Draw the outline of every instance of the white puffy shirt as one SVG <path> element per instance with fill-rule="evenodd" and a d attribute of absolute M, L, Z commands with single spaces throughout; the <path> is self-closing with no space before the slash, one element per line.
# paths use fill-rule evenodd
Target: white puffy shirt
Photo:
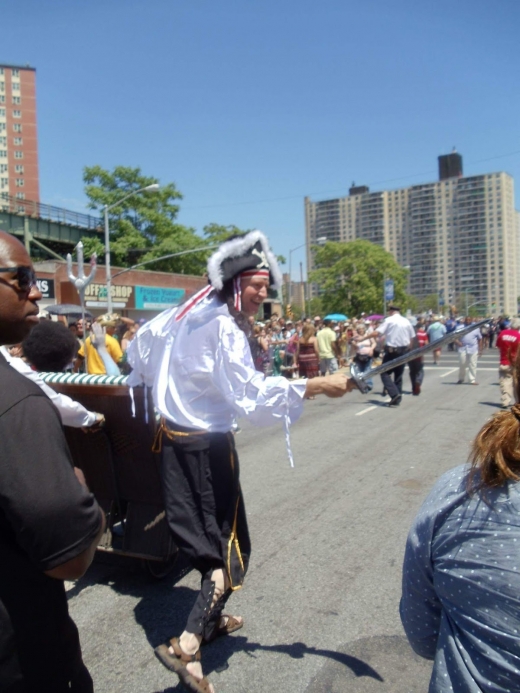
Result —
<path fill-rule="evenodd" d="M 179 309 L 175 308 L 165 311 L 141 328 L 127 350 L 128 363 L 134 368 L 127 383 L 132 386 L 143 383 L 153 388 L 154 405 L 162 416 L 182 426 L 212 432 L 229 432 L 237 417 L 245 417 L 255 425 L 266 426 L 285 421 L 292 423 L 298 419 L 302 412 L 306 381 L 292 382 L 283 377 L 266 377 L 255 369 L 247 339 L 228 312 L 228 308 L 215 295 L 211 295 L 178 322 L 174 319 Z"/>
<path fill-rule="evenodd" d="M 414 330 L 408 319 L 397 313 L 395 313 L 387 318 L 377 329 L 379 333 L 385 336 L 387 346 L 392 347 L 408 347 L 415 334 Z"/>

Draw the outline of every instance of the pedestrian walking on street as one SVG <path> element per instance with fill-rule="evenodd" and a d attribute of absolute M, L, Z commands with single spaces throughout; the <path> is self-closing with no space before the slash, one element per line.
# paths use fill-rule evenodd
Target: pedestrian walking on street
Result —
<path fill-rule="evenodd" d="M 294 382 L 283 377 L 266 377 L 255 369 L 248 341 L 250 326 L 248 319 L 256 315 L 270 288 L 278 288 L 283 280 L 276 260 L 263 233 L 255 231 L 224 242 L 208 261 L 208 286 L 182 305 L 165 311 L 141 328 L 129 347 L 128 360 L 133 369 L 128 383 L 152 386 L 154 403 L 162 418 L 155 447 L 162 452 L 162 477 L 167 521 L 175 541 L 201 575 L 201 590 L 191 611 L 184 632 L 156 648 L 155 653 L 161 663 L 176 674 L 186 689 L 200 693 L 212 693 L 213 687 L 202 673 L 200 645 L 243 628 L 243 618 L 223 612 L 230 594 L 242 587 L 248 566 L 251 547 L 240 480 L 239 463 L 232 431 L 238 417 L 244 417 L 254 424 L 262 426 L 283 422 L 286 428 L 302 414 L 304 398 L 320 394 L 337 397 L 356 387 L 343 373 Z"/>
<path fill-rule="evenodd" d="M 478 357 L 482 352 L 482 336 L 479 328 L 476 329 L 465 335 L 460 339 L 456 341 L 459 357 L 459 376 L 457 384 L 463 384 L 465 379 L 466 369 L 468 369 L 468 383 L 474 385 L 478 385 L 476 378 Z M 468 315 L 464 321 L 464 325 L 468 326 L 472 324 L 472 320 Z"/>
<path fill-rule="evenodd" d="M 513 376 L 514 367 L 520 343 L 520 318 L 513 318 L 509 329 L 504 330 L 499 334 L 496 345 L 500 352 L 499 379 L 499 383 L 501 395 L 501 408 L 507 408 L 515 403 Z"/>
<path fill-rule="evenodd" d="M 414 359 L 409 362 L 409 370 L 412 389 L 412 394 L 415 396 L 419 396 L 421 392 L 421 389 L 424 377 L 424 356 L 419 356 L 418 358 Z M 426 332 L 422 323 L 418 323 L 415 329 L 416 333 L 411 345 L 412 348 L 423 347 L 428 343 L 428 337 Z"/>
<path fill-rule="evenodd" d="M 323 377 L 328 373 L 335 373 L 338 369 L 338 361 L 340 354 L 336 333 L 331 327 L 331 320 L 323 319 L 323 327 L 317 334 L 317 339 L 320 362 L 320 372 Z"/>
<path fill-rule="evenodd" d="M 399 307 L 393 305 L 388 308 L 389 316 L 378 326 L 376 330 L 366 335 L 366 339 L 385 337 L 383 364 L 390 362 L 407 351 L 415 335 L 414 329 L 409 321 L 401 315 Z M 391 399 L 388 405 L 392 407 L 399 406 L 402 399 L 402 382 L 405 365 L 402 364 L 381 375 L 384 388 Z"/>
<path fill-rule="evenodd" d="M 432 343 L 444 337 L 447 331 L 445 326 L 436 315 L 433 322 L 428 326 L 427 332 L 429 343 Z M 438 348 L 433 350 L 433 361 L 434 365 L 438 365 L 439 363 L 442 349 Z"/>

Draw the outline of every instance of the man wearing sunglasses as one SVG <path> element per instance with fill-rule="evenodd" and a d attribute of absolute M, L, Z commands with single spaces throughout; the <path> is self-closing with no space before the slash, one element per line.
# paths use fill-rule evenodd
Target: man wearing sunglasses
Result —
<path fill-rule="evenodd" d="M 93 692 L 92 679 L 82 661 L 77 628 L 69 616 L 63 580 L 78 579 L 89 566 L 104 528 L 104 515 L 85 485 L 81 472 L 74 469 L 57 410 L 39 387 L 12 368 L 0 354 L 0 438 L 2 449 L 0 456 L 0 692 L 5 693 L 34 693 L 43 691 L 85 693 Z M 23 245 L 11 235 L 0 231 L 0 346 L 20 343 L 38 321 L 37 301 L 41 298 L 30 259 Z"/>

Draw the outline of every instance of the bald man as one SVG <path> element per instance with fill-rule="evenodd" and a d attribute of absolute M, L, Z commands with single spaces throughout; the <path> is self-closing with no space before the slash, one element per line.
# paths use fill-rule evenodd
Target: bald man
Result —
<path fill-rule="evenodd" d="M 105 520 L 102 512 L 86 486 L 81 472 L 74 469 L 57 410 L 39 387 L 10 366 L 0 353 L 0 438 L 2 445 L 0 472 L 0 692 L 5 693 L 71 693 L 92 693 L 92 680 L 82 660 L 77 628 L 68 613 L 64 581 L 77 579 L 87 570 L 104 529 Z M 20 343 L 38 321 L 37 301 L 41 298 L 31 261 L 23 245 L 11 235 L 0 231 L 0 346 Z"/>

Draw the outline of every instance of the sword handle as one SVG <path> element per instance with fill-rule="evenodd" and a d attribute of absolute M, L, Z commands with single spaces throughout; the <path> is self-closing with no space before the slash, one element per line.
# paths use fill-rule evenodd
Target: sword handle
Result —
<path fill-rule="evenodd" d="M 361 378 L 361 373 L 354 361 L 350 366 L 350 376 L 353 381 L 362 394 L 366 394 L 369 392 L 369 388 L 366 382 Z"/>

